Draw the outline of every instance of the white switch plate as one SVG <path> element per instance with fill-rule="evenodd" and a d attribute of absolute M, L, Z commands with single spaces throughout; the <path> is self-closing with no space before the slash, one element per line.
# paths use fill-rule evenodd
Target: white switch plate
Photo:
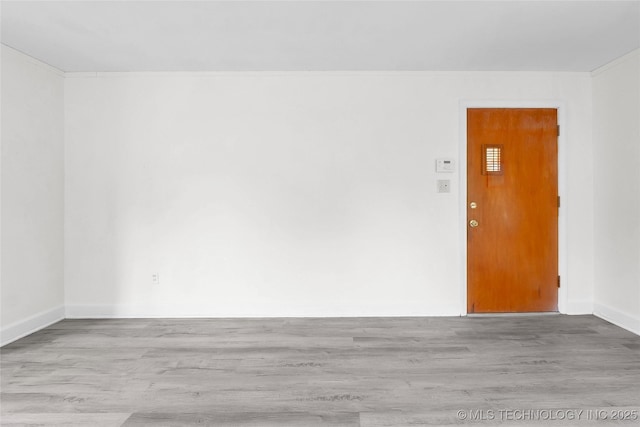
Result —
<path fill-rule="evenodd" d="M 437 180 L 437 187 L 438 193 L 450 193 L 451 185 L 450 180 Z"/>
<path fill-rule="evenodd" d="M 436 172 L 439 173 L 451 173 L 455 172 L 455 159 L 451 158 L 438 158 L 440 159 L 436 159 Z"/>
<path fill-rule="evenodd" d="M 152 284 L 159 284 L 159 273 L 153 273 L 152 276 Z"/>

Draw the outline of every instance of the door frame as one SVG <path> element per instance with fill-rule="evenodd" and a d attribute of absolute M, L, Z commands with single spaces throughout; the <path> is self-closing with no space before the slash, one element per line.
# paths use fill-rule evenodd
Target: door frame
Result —
<path fill-rule="evenodd" d="M 558 141 L 558 193 L 561 198 L 558 221 L 558 274 L 562 277 L 561 286 L 558 290 L 558 312 L 567 314 L 569 280 L 567 264 L 567 224 L 566 205 L 567 161 L 566 154 L 567 150 L 566 125 L 566 102 L 561 100 L 532 100 L 528 101 L 516 100 L 461 100 L 459 104 L 459 204 L 461 258 L 460 262 L 461 278 L 461 290 L 460 311 L 462 315 L 467 315 L 467 205 L 467 109 L 474 108 L 552 108 L 557 109 L 558 123 L 561 129 Z"/>

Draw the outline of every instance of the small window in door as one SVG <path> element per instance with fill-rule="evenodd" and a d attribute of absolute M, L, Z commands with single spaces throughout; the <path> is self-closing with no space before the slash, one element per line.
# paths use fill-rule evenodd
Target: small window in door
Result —
<path fill-rule="evenodd" d="M 501 175 L 503 172 L 503 145 L 493 145 L 482 145 L 483 154 L 482 171 L 482 175 Z"/>

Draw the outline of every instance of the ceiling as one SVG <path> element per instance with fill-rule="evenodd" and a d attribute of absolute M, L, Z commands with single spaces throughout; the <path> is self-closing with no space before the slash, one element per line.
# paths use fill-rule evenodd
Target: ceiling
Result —
<path fill-rule="evenodd" d="M 590 71 L 640 47 L 640 1 L 304 1 L 241 1 L 3 1 L 1 5 L 1 39 L 3 43 L 64 71 L 231 71 L 272 70 L 526 70 Z"/>

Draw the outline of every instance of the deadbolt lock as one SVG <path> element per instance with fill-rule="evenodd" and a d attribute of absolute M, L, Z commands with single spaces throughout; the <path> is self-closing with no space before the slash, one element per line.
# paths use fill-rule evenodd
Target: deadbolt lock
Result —
<path fill-rule="evenodd" d="M 471 202 L 469 205 L 470 208 L 472 209 L 476 209 L 477 207 L 477 203 L 475 202 Z"/>
<path fill-rule="evenodd" d="M 469 223 L 470 227 L 474 228 L 478 226 L 479 224 L 477 220 L 471 220 Z"/>

